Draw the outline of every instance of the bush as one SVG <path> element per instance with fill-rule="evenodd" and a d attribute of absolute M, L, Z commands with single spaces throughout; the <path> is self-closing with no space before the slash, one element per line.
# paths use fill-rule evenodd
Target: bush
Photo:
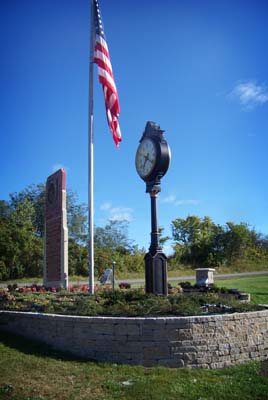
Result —
<path fill-rule="evenodd" d="M 27 311 L 76 315 L 94 316 L 96 315 L 105 316 L 148 316 L 152 317 L 159 316 L 182 316 L 201 315 L 207 312 L 208 308 L 213 313 L 249 311 L 261 309 L 260 306 L 253 305 L 245 303 L 242 304 L 232 297 L 231 299 L 223 298 L 221 294 L 210 293 L 178 294 L 166 296 L 158 296 L 151 294 L 145 294 L 143 289 L 135 290 L 98 291 L 94 295 L 84 292 L 75 292 L 62 291 L 57 293 L 56 290 L 49 293 L 40 291 L 33 292 L 30 287 L 27 291 L 21 292 L 21 288 L 10 293 L 8 289 L 2 290 L 0 309 L 7 310 Z"/>
<path fill-rule="evenodd" d="M 181 281 L 183 282 L 179 282 L 178 284 L 181 288 L 186 289 L 191 289 L 193 287 L 191 283 L 188 281 Z"/>
<path fill-rule="evenodd" d="M 120 284 L 118 285 L 120 289 L 130 289 L 131 287 L 132 286 L 128 283 L 126 282 L 120 282 L 122 283 L 118 283 Z"/>

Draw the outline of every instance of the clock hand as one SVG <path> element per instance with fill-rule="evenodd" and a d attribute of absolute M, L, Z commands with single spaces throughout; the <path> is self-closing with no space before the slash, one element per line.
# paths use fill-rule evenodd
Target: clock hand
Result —
<path fill-rule="evenodd" d="M 145 157 L 143 158 L 145 158 L 144 162 L 143 167 L 144 168 L 147 162 L 148 160 L 149 162 L 149 153 L 147 153 Z"/>

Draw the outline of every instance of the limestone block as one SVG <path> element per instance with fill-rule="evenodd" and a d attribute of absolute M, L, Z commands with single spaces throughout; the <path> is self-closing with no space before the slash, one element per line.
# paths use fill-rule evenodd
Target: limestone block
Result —
<path fill-rule="evenodd" d="M 159 345 L 161 346 L 148 347 L 144 347 L 143 350 L 144 360 L 148 360 L 164 358 L 168 358 L 169 355 L 170 357 L 170 349 L 168 345 Z"/>
<path fill-rule="evenodd" d="M 187 362 L 187 364 L 192 363 L 195 361 L 196 361 L 197 357 L 197 353 L 193 352 L 194 353 L 187 352 L 189 353 L 183 353 L 183 356 L 182 357 L 186 365 Z"/>
<path fill-rule="evenodd" d="M 137 323 L 137 325 L 117 324 L 115 325 L 114 326 L 114 335 L 120 335 L 118 336 L 125 335 L 130 335 L 128 336 L 135 335 L 139 335 L 140 333 L 140 327 Z"/>

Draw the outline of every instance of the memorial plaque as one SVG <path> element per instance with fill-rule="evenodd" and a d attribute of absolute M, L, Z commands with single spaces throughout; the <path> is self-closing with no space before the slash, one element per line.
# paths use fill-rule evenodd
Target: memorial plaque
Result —
<path fill-rule="evenodd" d="M 66 200 L 66 173 L 62 168 L 55 173 L 48 177 L 46 184 L 45 224 L 45 238 L 44 277 L 44 286 L 68 288 L 68 234 L 67 223 Z"/>

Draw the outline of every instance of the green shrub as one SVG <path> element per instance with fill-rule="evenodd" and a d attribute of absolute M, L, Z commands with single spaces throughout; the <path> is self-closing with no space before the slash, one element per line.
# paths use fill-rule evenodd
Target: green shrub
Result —
<path fill-rule="evenodd" d="M 182 287 L 184 290 L 184 288 L 189 289 L 193 287 L 191 283 L 188 281 L 181 281 L 183 282 L 179 282 L 178 285 Z"/>
<path fill-rule="evenodd" d="M 0 302 L 0 309 L 7 310 L 35 311 L 39 312 L 78 315 L 86 315 L 90 316 L 101 315 L 126 316 L 162 316 L 175 315 L 179 316 L 202 315 L 209 306 L 213 310 L 214 305 L 219 310 L 229 312 L 237 312 L 255 310 L 261 308 L 250 304 L 238 302 L 234 297 L 219 293 L 202 293 L 198 292 L 185 294 L 181 293 L 167 296 L 158 296 L 151 294 L 145 294 L 143 289 L 121 291 L 123 290 L 97 292 L 94 296 L 84 292 L 73 293 L 64 291 L 57 293 L 27 292 L 23 293 L 18 291 L 13 291 L 11 296 L 7 295 L 8 291 L 6 288 Z M 225 309 L 222 305 L 226 305 Z"/>

